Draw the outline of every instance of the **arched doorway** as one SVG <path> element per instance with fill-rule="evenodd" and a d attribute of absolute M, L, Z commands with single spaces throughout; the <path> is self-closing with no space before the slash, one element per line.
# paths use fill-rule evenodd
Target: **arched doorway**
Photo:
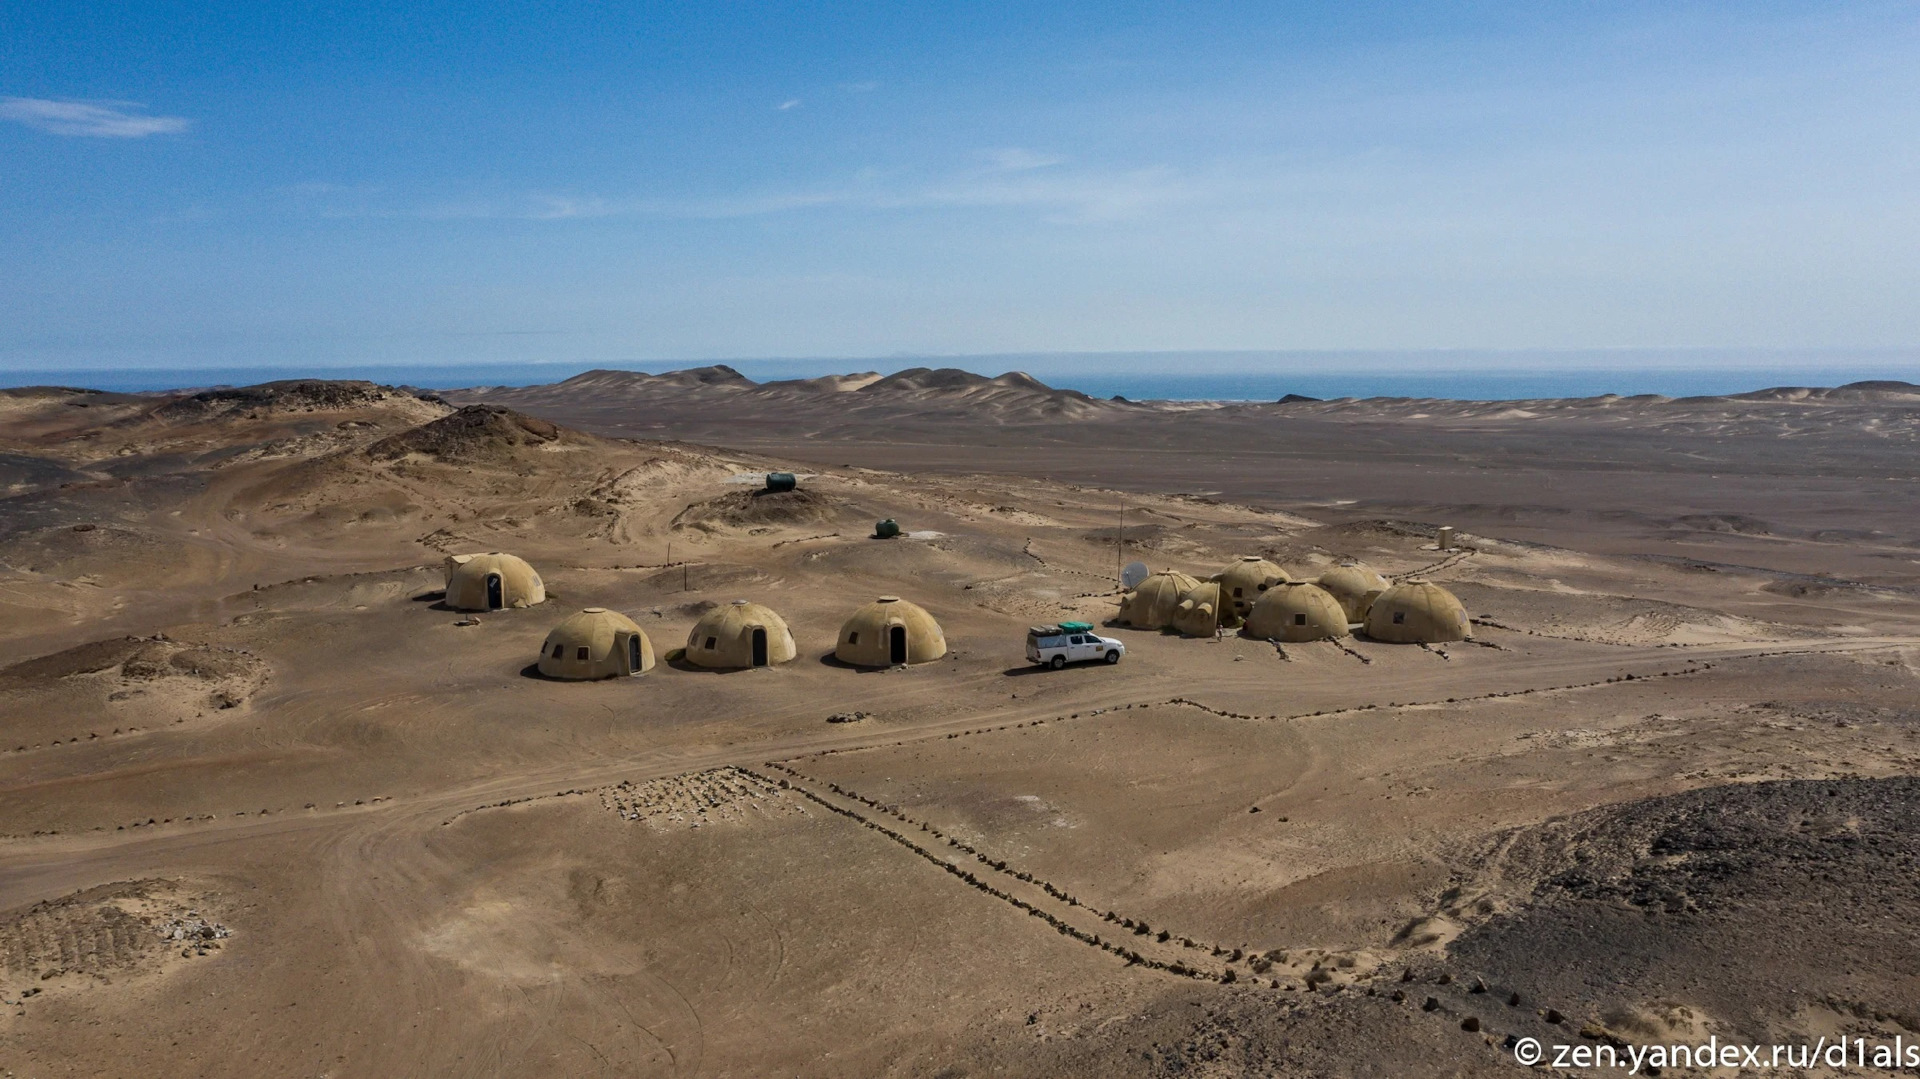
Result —
<path fill-rule="evenodd" d="M 889 631 L 890 647 L 890 662 L 899 665 L 908 663 L 908 653 L 907 632 L 904 626 L 896 624 L 890 627 Z"/>
<path fill-rule="evenodd" d="M 504 608 L 502 579 L 498 573 L 490 573 L 486 579 L 487 605 L 489 610 L 495 610 Z"/>
<path fill-rule="evenodd" d="M 627 640 L 627 648 L 628 664 L 627 669 L 629 674 L 639 674 L 641 670 L 641 657 L 640 642 L 638 636 L 629 636 Z"/>
<path fill-rule="evenodd" d="M 767 631 L 761 627 L 755 627 L 752 632 L 752 666 L 759 667 L 768 666 L 768 654 Z"/>

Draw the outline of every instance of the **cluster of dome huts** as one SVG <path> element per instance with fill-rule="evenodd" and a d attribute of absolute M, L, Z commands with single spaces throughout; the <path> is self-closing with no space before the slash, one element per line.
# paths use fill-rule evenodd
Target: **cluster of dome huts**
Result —
<path fill-rule="evenodd" d="M 1397 643 L 1439 643 L 1463 640 L 1470 636 L 1470 620 L 1461 602 L 1443 587 L 1417 578 L 1393 583 L 1371 568 L 1350 560 L 1330 568 L 1313 581 L 1295 580 L 1281 567 L 1258 556 L 1246 556 L 1204 581 L 1173 569 L 1151 574 L 1122 600 L 1114 623 L 1135 628 L 1173 630 L 1187 636 L 1212 637 L 1222 629 L 1239 628 L 1245 636 L 1290 643 L 1347 637 L 1357 629 L 1372 639 Z"/>
<path fill-rule="evenodd" d="M 1205 580 L 1172 569 L 1149 575 L 1122 599 L 1113 624 L 1207 638 L 1236 627 L 1247 637 L 1291 643 L 1343 638 L 1358 630 L 1374 640 L 1399 643 L 1439 643 L 1465 640 L 1471 625 L 1461 602 L 1441 586 L 1415 578 L 1393 583 L 1373 569 L 1349 560 L 1330 568 L 1311 581 L 1293 579 L 1282 567 L 1257 556 L 1246 556 Z M 628 616 L 602 607 L 586 607 L 555 625 L 542 644 L 536 666 L 541 675 L 562 680 L 588 680 L 644 674 L 658 663 L 654 647 L 646 632 Z M 882 596 L 852 612 L 840 629 L 832 655 L 847 666 L 876 668 L 922 663 L 942 658 L 948 650 L 941 626 L 924 608 L 895 596 Z M 719 670 L 765 667 L 792 661 L 798 654 L 793 634 L 780 615 L 762 604 L 737 599 L 706 611 L 689 633 L 682 658 L 689 666 Z M 469 612 L 531 607 L 546 602 L 546 587 L 532 566 L 514 555 L 496 552 L 447 557 L 445 605 Z"/>
<path fill-rule="evenodd" d="M 565 680 L 589 680 L 643 674 L 657 664 L 651 638 L 629 616 L 601 607 L 588 607 L 564 619 L 547 634 L 535 666 L 543 676 Z M 895 596 L 883 596 L 855 610 L 840 629 L 833 655 L 840 662 L 857 667 L 891 667 L 935 661 L 948 653 L 945 637 L 936 620 L 922 607 Z M 708 610 L 690 631 L 682 658 L 690 666 L 718 670 L 765 667 L 792 661 L 799 654 L 792 634 L 782 617 L 766 606 L 742 599 Z M 446 559 L 445 605 L 459 610 L 480 611 L 531 607 L 547 599 L 543 582 L 527 562 L 508 553 L 453 555 Z"/>

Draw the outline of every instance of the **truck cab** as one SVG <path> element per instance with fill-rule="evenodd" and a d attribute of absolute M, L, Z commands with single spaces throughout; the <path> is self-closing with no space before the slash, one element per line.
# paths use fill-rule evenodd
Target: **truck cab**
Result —
<path fill-rule="evenodd" d="M 1118 663 L 1126 651 L 1124 642 L 1092 633 L 1092 624 L 1083 622 L 1065 622 L 1055 625 L 1029 627 L 1025 651 L 1030 662 L 1058 670 L 1073 662 L 1102 661 L 1109 664 Z"/>

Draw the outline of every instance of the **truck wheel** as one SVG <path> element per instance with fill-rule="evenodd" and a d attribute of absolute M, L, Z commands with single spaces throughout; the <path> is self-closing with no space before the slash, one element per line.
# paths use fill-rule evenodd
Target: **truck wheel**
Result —
<path fill-rule="evenodd" d="M 1112 651 L 1108 651 L 1105 655 L 1105 662 L 1111 665 L 1119 662 L 1121 658 L 1121 653 L 1116 650 Z"/>
<path fill-rule="evenodd" d="M 1051 659 L 1050 664 L 1051 668 L 1055 670 L 1062 670 L 1066 665 L 1066 659 L 1064 655 L 1056 655 Z"/>

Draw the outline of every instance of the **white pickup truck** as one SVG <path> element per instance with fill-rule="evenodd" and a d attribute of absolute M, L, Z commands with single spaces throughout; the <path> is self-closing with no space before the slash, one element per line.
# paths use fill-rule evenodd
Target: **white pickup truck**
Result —
<path fill-rule="evenodd" d="M 1123 642 L 1094 634 L 1090 623 L 1066 622 L 1057 625 L 1030 627 L 1027 636 L 1026 651 L 1029 662 L 1059 670 L 1071 662 L 1102 660 L 1109 664 L 1118 663 L 1126 651 Z"/>

